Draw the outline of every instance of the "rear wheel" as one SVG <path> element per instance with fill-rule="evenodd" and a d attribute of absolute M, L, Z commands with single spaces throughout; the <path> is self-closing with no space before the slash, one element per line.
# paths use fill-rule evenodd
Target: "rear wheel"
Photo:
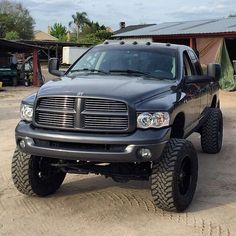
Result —
<path fill-rule="evenodd" d="M 12 161 L 12 177 L 15 187 L 22 193 L 27 195 L 31 195 L 46 196 L 53 193 L 57 191 L 61 185 L 64 179 L 66 174 L 59 169 L 50 165 L 55 162 L 59 160 L 43 157 L 34 156 L 26 154 L 17 149 L 16 148 Z"/>
<path fill-rule="evenodd" d="M 221 110 L 217 108 L 210 108 L 209 114 L 207 119 L 201 129 L 201 144 L 203 152 L 213 154 L 220 152 L 221 148 L 222 148 L 223 134 L 223 118 Z"/>
<path fill-rule="evenodd" d="M 160 208 L 165 210 L 170 211 L 180 212 L 185 210 L 190 204 L 193 198 L 195 191 L 197 183 L 198 171 L 198 165 L 197 154 L 191 142 L 181 139 L 171 139 L 167 145 L 159 162 L 153 163 L 152 169 L 151 182 L 151 190 L 155 205 Z"/>

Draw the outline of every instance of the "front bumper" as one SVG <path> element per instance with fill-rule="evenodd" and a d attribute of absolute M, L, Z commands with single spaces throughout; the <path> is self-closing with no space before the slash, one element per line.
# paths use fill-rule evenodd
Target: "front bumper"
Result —
<path fill-rule="evenodd" d="M 136 162 L 155 161 L 159 158 L 168 140 L 169 140 L 171 128 L 165 128 L 157 130 L 152 129 L 146 130 L 138 130 L 130 134 L 99 134 L 80 132 L 73 132 L 53 130 L 35 128 L 22 120 L 17 126 L 15 131 L 16 137 L 16 143 L 21 151 L 31 155 L 42 156 L 67 160 L 93 161 L 96 162 Z M 153 156 L 148 160 L 139 155 L 140 148 L 149 148 Z"/>

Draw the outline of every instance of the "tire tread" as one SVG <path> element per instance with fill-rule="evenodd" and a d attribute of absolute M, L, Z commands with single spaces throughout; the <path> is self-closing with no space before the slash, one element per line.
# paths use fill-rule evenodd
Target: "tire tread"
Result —
<path fill-rule="evenodd" d="M 188 149 L 195 152 L 195 150 L 191 142 L 183 139 L 171 139 L 165 148 L 160 161 L 153 163 L 152 169 L 151 182 L 151 191 L 155 205 L 159 208 L 164 210 L 177 212 L 185 210 L 180 208 L 176 202 L 175 195 L 173 188 L 173 184 L 175 177 L 175 166 L 178 159 L 184 150 Z"/>
<path fill-rule="evenodd" d="M 218 138 L 219 122 L 223 122 L 223 119 L 221 110 L 217 108 L 211 108 L 209 112 L 208 118 L 202 127 L 201 132 L 201 144 L 203 152 L 211 154 L 215 154 L 219 152 L 221 149 L 221 144 L 219 147 L 218 142 Z"/>

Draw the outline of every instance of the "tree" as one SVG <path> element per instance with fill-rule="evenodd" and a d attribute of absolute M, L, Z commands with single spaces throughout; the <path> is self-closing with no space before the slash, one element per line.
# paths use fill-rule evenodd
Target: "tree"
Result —
<path fill-rule="evenodd" d="M 231 14 L 227 17 L 236 17 L 236 14 Z"/>
<path fill-rule="evenodd" d="M 66 41 L 67 39 L 67 30 L 65 26 L 64 26 L 60 23 L 56 23 L 51 27 L 50 32 L 50 34 L 55 37 L 59 39 L 59 41 Z"/>
<path fill-rule="evenodd" d="M 101 25 L 97 22 L 95 22 L 91 21 L 89 25 L 85 25 L 83 28 L 81 33 L 80 34 L 79 42 L 81 43 L 88 44 L 97 44 L 102 42 L 109 38 L 110 38 L 111 34 L 104 25 Z"/>
<path fill-rule="evenodd" d="M 95 22 L 91 21 L 89 25 L 86 25 L 83 27 L 82 34 L 93 33 L 95 33 L 101 30 L 106 30 L 106 27 L 103 25 L 101 25 L 97 22 Z"/>
<path fill-rule="evenodd" d="M 5 38 L 7 32 L 17 32 L 19 38 L 24 39 L 32 39 L 33 37 L 34 24 L 35 24 L 34 20 L 30 15 L 29 11 L 25 8 L 23 6 L 21 3 L 11 2 L 8 0 L 1 0 L 0 3 L 0 37 L 1 37 Z"/>
<path fill-rule="evenodd" d="M 5 39 L 10 40 L 16 40 L 20 39 L 18 32 L 14 31 L 10 31 L 6 33 L 5 38 Z"/>
<path fill-rule="evenodd" d="M 79 38 L 79 34 L 82 30 L 84 26 L 89 25 L 90 25 L 90 21 L 87 16 L 87 13 L 85 12 L 76 12 L 76 14 L 74 15 L 72 15 L 73 21 L 69 22 L 69 27 L 71 27 L 74 23 L 76 27 L 76 29 L 77 41 Z"/>
<path fill-rule="evenodd" d="M 85 34 L 80 37 L 79 42 L 79 43 L 86 44 L 98 44 L 103 42 L 107 39 L 111 37 L 112 33 L 106 30 L 100 30 L 94 33 Z"/>

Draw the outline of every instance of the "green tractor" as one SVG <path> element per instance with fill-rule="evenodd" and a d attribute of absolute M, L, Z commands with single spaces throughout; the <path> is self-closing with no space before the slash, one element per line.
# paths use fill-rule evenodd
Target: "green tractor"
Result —
<path fill-rule="evenodd" d="M 15 54 L 6 53 L 2 53 L 0 56 L 0 81 L 4 86 L 9 85 L 17 86 L 19 83 L 19 74 L 17 68 L 17 59 Z"/>

